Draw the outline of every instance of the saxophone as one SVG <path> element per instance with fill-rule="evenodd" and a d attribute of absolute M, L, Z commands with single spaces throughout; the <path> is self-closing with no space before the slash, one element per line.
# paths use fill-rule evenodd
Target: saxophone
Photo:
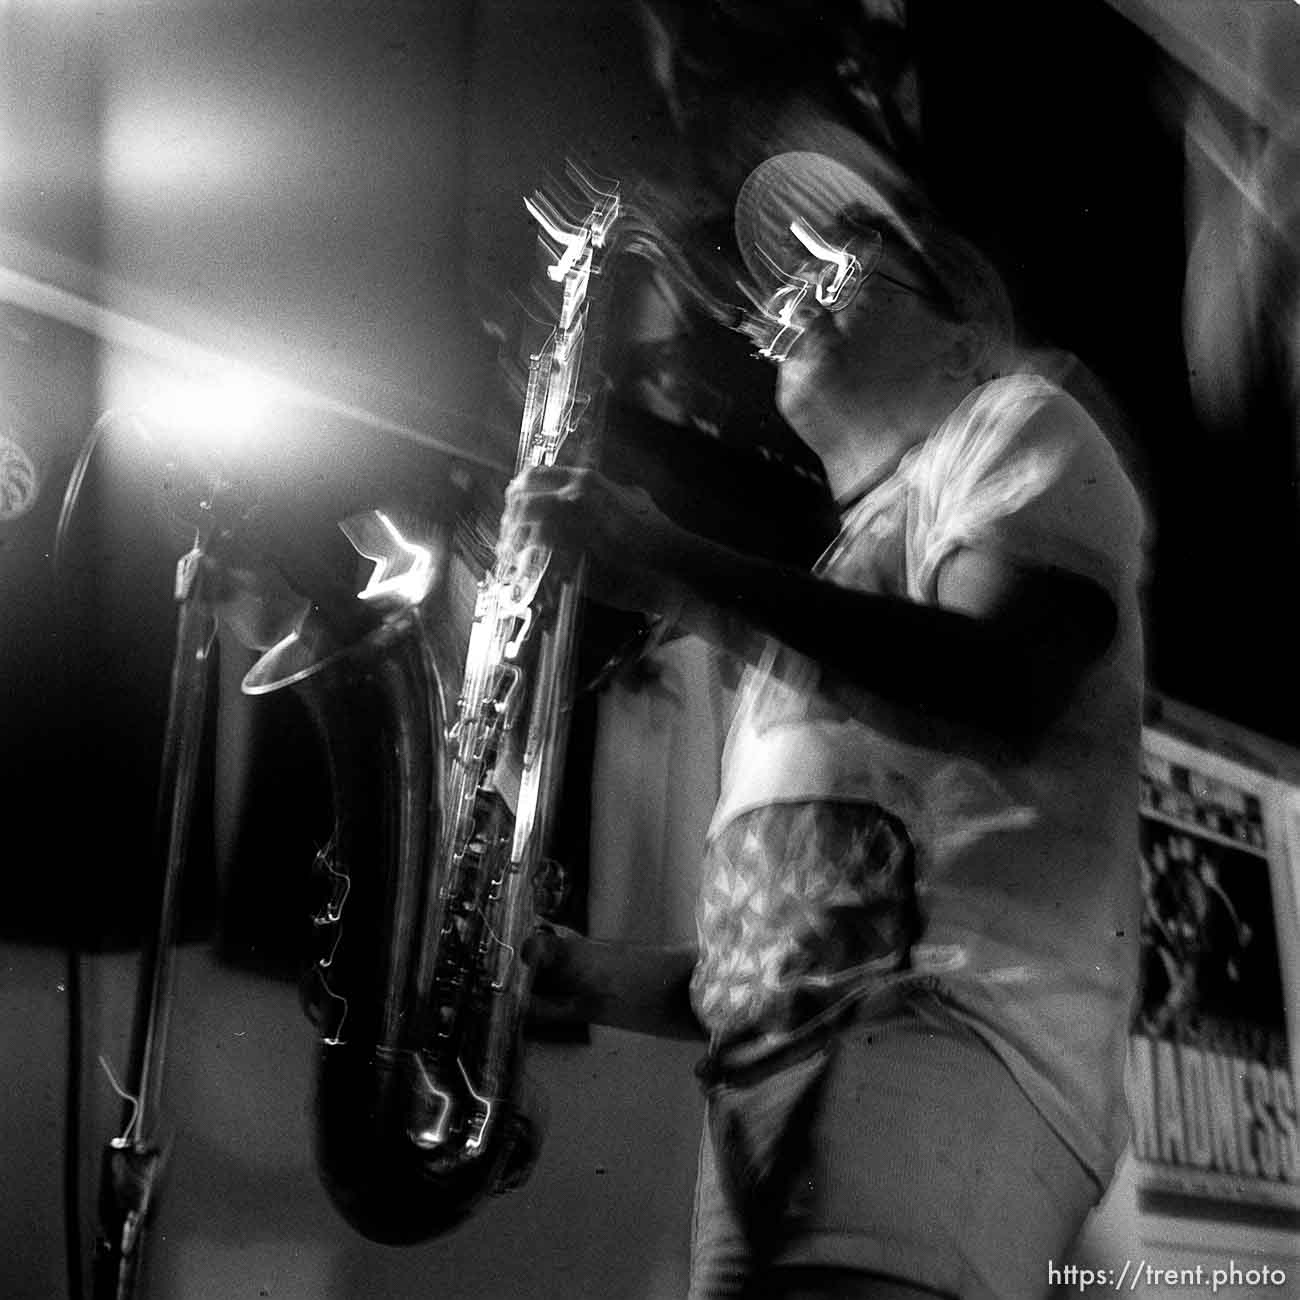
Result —
<path fill-rule="evenodd" d="M 522 1027 L 529 997 L 529 971 L 520 950 L 535 922 L 545 846 L 560 789 L 582 570 L 559 580 L 546 548 L 498 543 L 496 558 L 476 586 L 467 638 L 446 593 L 465 592 L 468 565 L 446 534 L 416 543 L 388 516 L 376 510 L 340 525 L 358 553 L 375 561 L 375 573 L 360 595 L 379 624 L 358 642 L 332 652 L 308 645 L 302 628 L 268 651 L 244 679 L 247 694 L 298 684 L 324 739 L 334 803 L 334 833 L 317 858 L 320 905 L 313 919 L 319 947 L 305 999 L 321 1033 L 314 1103 L 315 1147 L 322 1184 L 338 1210 L 363 1236 L 392 1245 L 425 1241 L 458 1225 L 485 1196 L 522 1182 L 537 1152 L 537 1128 L 522 1098 Z M 553 463 L 563 447 L 581 456 L 594 438 L 594 395 L 583 387 L 583 362 L 596 340 L 596 280 L 622 210 L 618 190 L 571 168 L 565 195 L 535 194 L 524 203 L 537 224 L 560 300 L 554 327 L 528 365 L 516 470 Z"/>

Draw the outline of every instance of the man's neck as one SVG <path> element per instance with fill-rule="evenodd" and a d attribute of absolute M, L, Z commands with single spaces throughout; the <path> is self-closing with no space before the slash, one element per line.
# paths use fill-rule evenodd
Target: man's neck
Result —
<path fill-rule="evenodd" d="M 891 475 L 909 449 L 924 439 L 924 435 L 908 437 L 879 435 L 873 430 L 870 443 L 860 436 L 823 454 L 823 463 L 831 493 L 841 511 L 860 499 Z"/>
<path fill-rule="evenodd" d="M 841 437 L 823 442 L 822 458 L 832 495 L 841 508 L 851 504 L 888 478 L 896 469 L 908 451 L 925 441 L 955 407 L 963 394 L 945 385 L 937 385 L 922 396 L 913 391 L 898 401 L 880 400 L 860 419 L 843 425 Z"/>

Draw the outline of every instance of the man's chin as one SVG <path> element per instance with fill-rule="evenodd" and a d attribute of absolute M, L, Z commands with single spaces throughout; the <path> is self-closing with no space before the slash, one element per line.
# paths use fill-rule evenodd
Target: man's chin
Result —
<path fill-rule="evenodd" d="M 812 328 L 804 331 L 795 341 L 783 366 L 793 363 L 810 364 L 821 360 L 828 352 L 833 339 L 820 329 Z"/>
<path fill-rule="evenodd" d="M 785 415 L 785 403 L 789 402 L 797 406 L 804 406 L 815 399 L 819 390 L 825 383 L 825 346 L 812 340 L 806 344 L 802 342 L 779 367 L 777 373 L 776 400 L 779 407 Z"/>
<path fill-rule="evenodd" d="M 791 370 L 789 374 L 782 374 L 775 393 L 775 405 L 787 424 L 802 437 L 819 422 L 823 404 L 823 387 L 810 370 Z"/>

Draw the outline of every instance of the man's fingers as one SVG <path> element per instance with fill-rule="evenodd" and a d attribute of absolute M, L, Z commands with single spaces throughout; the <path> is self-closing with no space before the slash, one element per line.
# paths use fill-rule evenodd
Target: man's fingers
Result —
<path fill-rule="evenodd" d="M 574 951 L 579 938 L 574 931 L 548 923 L 543 927 L 536 928 L 523 942 L 521 954 L 523 959 L 534 971 L 534 991 L 555 1000 L 574 995 L 579 991 L 580 980 L 574 959 Z"/>
<path fill-rule="evenodd" d="M 514 548 L 528 542 L 537 542 L 554 547 L 584 547 L 589 544 L 592 521 L 588 507 L 590 501 L 588 485 L 571 470 L 565 470 L 552 479 L 543 480 L 534 476 L 525 481 L 518 480 L 508 499 L 502 522 L 501 536 Z M 531 476 L 541 471 L 529 471 Z"/>
<path fill-rule="evenodd" d="M 543 495 L 534 493 L 517 497 L 508 511 L 506 518 L 517 527 L 533 525 L 546 522 L 555 517 L 566 500 L 556 492 Z"/>
<path fill-rule="evenodd" d="M 507 501 L 525 497 L 538 493 L 551 493 L 580 482 L 588 472 L 574 467 L 550 465 L 527 467 L 509 483 L 506 489 Z"/>

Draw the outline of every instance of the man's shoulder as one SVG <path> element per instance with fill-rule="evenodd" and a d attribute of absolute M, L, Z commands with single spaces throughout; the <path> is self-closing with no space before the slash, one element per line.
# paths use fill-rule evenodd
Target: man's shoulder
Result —
<path fill-rule="evenodd" d="M 1140 498 L 1118 454 L 1092 415 L 1079 401 L 1050 379 L 1028 370 L 1001 377 L 974 390 L 935 435 L 914 480 L 934 528 L 944 537 L 989 538 L 995 531 L 1009 545 L 1012 534 L 1035 554 L 1052 552 L 1049 539 L 1068 539 L 1088 552 L 1108 556 L 1106 571 L 1134 564 L 1140 552 L 1145 517 Z"/>
<path fill-rule="evenodd" d="M 1072 437 L 1107 442 L 1097 423 L 1079 401 L 1050 379 L 1033 371 L 1020 371 L 989 380 L 971 391 L 936 432 L 936 439 L 958 440 L 971 437 L 995 446 L 1025 439 L 1045 440 Z"/>
<path fill-rule="evenodd" d="M 969 479 L 1015 471 L 1044 479 L 1082 476 L 1090 484 L 1103 483 L 1127 496 L 1133 493 L 1132 481 L 1114 445 L 1091 412 L 1076 398 L 1052 380 L 1031 370 L 994 378 L 973 390 L 933 434 L 925 458 L 929 471 L 946 479 L 955 475 Z"/>

